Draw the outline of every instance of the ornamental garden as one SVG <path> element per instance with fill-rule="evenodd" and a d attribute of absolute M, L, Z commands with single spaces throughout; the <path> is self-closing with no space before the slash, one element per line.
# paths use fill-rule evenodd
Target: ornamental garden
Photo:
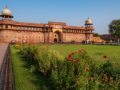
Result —
<path fill-rule="evenodd" d="M 64 45 L 60 44 L 50 45 L 40 44 L 42 45 L 12 45 L 10 48 L 10 59 L 12 60 L 13 66 L 13 71 L 15 86 L 15 90 L 120 90 L 120 61 L 119 63 L 120 57 L 119 55 L 120 51 L 120 47 L 118 46 L 107 46 L 101 45 L 103 46 L 93 45 Z"/>

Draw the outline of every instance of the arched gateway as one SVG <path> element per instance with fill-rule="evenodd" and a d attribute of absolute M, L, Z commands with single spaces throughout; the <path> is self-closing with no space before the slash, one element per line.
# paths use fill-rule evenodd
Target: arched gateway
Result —
<path fill-rule="evenodd" d="M 60 43 L 61 41 L 61 32 L 57 31 L 55 32 L 54 33 L 54 43 Z"/>

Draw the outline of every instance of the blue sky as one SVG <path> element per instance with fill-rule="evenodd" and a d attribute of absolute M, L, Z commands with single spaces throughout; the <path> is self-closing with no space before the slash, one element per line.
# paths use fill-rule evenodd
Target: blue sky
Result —
<path fill-rule="evenodd" d="M 14 20 L 18 21 L 33 22 L 42 23 L 46 23 L 49 21 L 60 21 L 65 22 L 69 25 L 83 26 L 85 21 L 88 18 L 86 17 L 90 17 L 93 21 L 95 28 L 95 32 L 102 34 L 108 33 L 108 26 L 112 20 L 116 19 L 120 19 L 120 0 L 0 0 L 0 11 L 7 5 L 14 15 Z"/>

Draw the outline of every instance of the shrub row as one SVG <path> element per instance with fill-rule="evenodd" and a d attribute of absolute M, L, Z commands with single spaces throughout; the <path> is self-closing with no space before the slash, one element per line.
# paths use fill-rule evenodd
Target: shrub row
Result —
<path fill-rule="evenodd" d="M 119 65 L 114 64 L 109 61 L 111 60 L 108 60 L 107 56 L 103 56 L 103 60 L 104 58 L 105 62 L 99 65 L 98 65 L 94 62 L 94 58 L 91 58 L 84 49 L 81 49 L 77 51 L 73 52 L 72 52 L 65 58 L 58 53 L 58 52 L 51 50 L 47 47 L 40 47 L 38 48 L 30 46 L 24 46 L 20 48 L 19 49 L 19 55 L 25 60 L 26 64 L 26 66 L 33 70 L 31 71 L 36 71 L 42 73 L 45 77 L 49 79 L 51 83 L 51 87 L 55 90 L 112 90 L 120 90 L 120 69 Z"/>

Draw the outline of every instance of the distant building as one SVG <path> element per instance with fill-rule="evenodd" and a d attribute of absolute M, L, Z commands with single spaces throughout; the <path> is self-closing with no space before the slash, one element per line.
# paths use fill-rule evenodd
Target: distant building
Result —
<path fill-rule="evenodd" d="M 21 22 L 16 21 L 12 20 L 13 16 L 10 10 L 6 7 L 5 7 L 0 14 L 1 19 L 0 22 L 0 42 L 11 43 L 9 42 L 22 43 L 62 43 L 79 42 L 77 43 L 86 42 L 91 42 L 93 36 L 93 32 L 94 28 L 92 25 L 93 25 L 92 21 L 89 17 L 85 22 L 85 26 L 69 26 L 65 24 L 67 23 L 61 22 L 49 22 L 46 24 L 33 23 Z"/>
<path fill-rule="evenodd" d="M 105 40 L 107 42 L 117 42 L 117 38 L 113 35 L 109 34 L 103 34 L 105 35 L 101 35 L 101 38 Z"/>

